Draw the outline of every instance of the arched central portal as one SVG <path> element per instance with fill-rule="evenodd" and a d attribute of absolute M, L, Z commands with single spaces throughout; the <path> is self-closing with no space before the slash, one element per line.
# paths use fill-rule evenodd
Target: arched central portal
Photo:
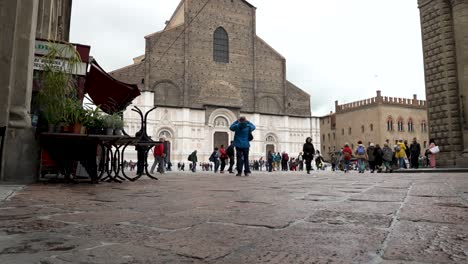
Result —
<path fill-rule="evenodd" d="M 221 145 L 225 145 L 223 146 L 226 147 L 229 145 L 229 136 L 227 132 L 215 132 L 214 134 L 213 145 L 214 147 L 218 147 L 218 149 Z"/>
<path fill-rule="evenodd" d="M 275 145 L 271 144 L 267 144 L 266 147 L 266 153 L 265 151 L 266 155 L 267 160 L 268 158 L 268 152 L 271 151 L 273 153 L 275 153 Z"/>

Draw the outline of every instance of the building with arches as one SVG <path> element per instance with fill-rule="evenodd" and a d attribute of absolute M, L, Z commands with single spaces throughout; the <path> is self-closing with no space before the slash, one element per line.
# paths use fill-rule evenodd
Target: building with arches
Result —
<path fill-rule="evenodd" d="M 320 118 L 321 147 L 320 150 L 324 154 L 325 158 L 329 158 L 329 153 L 339 151 L 348 142 L 353 149 L 357 147 L 357 143 L 360 139 L 366 146 L 371 143 L 383 145 L 388 138 L 393 145 L 399 139 L 408 140 L 410 143 L 415 136 L 421 145 L 422 155 L 429 144 L 429 135 L 427 129 L 427 108 L 425 100 L 418 100 L 416 95 L 411 99 L 397 98 L 382 96 L 381 91 L 377 91 L 377 96 L 372 98 L 350 103 L 339 105 L 337 100 L 335 103 L 335 112 Z"/>
<path fill-rule="evenodd" d="M 142 95 L 134 101 L 135 105 L 147 110 L 154 106 L 159 106 L 150 117 L 148 123 L 148 132 L 154 139 L 164 130 L 170 135 L 172 160 L 185 160 L 193 150 L 197 149 L 201 160 L 207 161 L 214 147 L 228 144 L 234 137 L 229 127 L 240 115 L 244 115 L 257 126 L 251 150 L 252 160 L 266 155 L 267 148 L 276 151 L 287 151 L 294 156 L 300 152 L 306 137 L 312 136 L 316 145 L 320 145 L 318 119 L 311 116 L 310 95 L 286 80 L 286 59 L 256 34 L 256 8 L 245 0 L 222 0 L 218 1 L 182 0 L 163 30 L 149 35 L 145 37 L 146 47 L 145 54 L 134 59 L 134 63 L 111 73 L 116 79 L 129 83 L 137 83 L 142 91 Z M 124 115 L 127 132 L 134 134 L 139 127 L 138 115 L 128 110 Z"/>

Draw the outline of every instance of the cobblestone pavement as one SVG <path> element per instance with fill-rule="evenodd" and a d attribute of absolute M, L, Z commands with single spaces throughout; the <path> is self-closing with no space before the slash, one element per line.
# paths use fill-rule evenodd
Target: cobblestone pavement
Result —
<path fill-rule="evenodd" d="M 0 203 L 0 263 L 39 263 L 43 264 L 84 263 L 346 263 L 468 263 L 468 174 L 336 174 L 326 172 L 309 175 L 301 173 L 255 173 L 250 177 L 201 173 L 170 173 L 160 177 L 160 181 L 142 180 L 135 182 L 116 183 L 66 185 L 57 184 L 28 186 L 11 199 Z"/>

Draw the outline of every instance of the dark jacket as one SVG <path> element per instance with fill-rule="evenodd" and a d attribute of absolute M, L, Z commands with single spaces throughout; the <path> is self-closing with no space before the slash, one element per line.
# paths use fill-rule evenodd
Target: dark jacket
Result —
<path fill-rule="evenodd" d="M 374 152 L 374 158 L 375 164 L 380 166 L 381 164 L 382 166 L 383 160 L 383 153 L 381 148 L 379 147 L 375 147 Z"/>
<path fill-rule="evenodd" d="M 303 158 L 306 159 L 313 159 L 315 151 L 315 149 L 312 143 L 308 143 L 306 142 L 303 146 Z"/>
<path fill-rule="evenodd" d="M 375 147 L 373 146 L 369 146 L 367 149 L 368 161 L 372 162 L 375 161 L 374 150 L 375 152 Z"/>
<path fill-rule="evenodd" d="M 411 156 L 412 155 L 416 155 L 418 158 L 421 152 L 421 148 L 419 143 L 412 143 L 409 149 L 410 149 Z"/>

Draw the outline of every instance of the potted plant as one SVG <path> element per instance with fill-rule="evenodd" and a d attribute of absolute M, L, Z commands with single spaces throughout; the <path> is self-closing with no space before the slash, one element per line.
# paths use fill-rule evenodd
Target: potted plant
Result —
<path fill-rule="evenodd" d="M 53 130 L 57 131 L 57 126 L 62 122 L 67 122 L 70 117 L 70 103 L 69 98 L 77 98 L 77 85 L 73 76 L 81 60 L 80 56 L 72 45 L 59 45 L 49 42 L 49 53 L 42 58 L 43 60 L 41 76 L 39 83 L 40 89 L 37 98 L 38 107 L 42 118 L 46 121 L 49 127 L 49 133 Z M 57 58 L 67 58 L 65 63 L 58 65 Z"/>
<path fill-rule="evenodd" d="M 94 108 L 88 107 L 89 108 L 85 109 L 86 113 L 86 119 L 84 123 L 85 128 L 86 127 L 88 135 L 89 134 L 104 134 L 104 119 L 100 112 L 99 106 Z"/>
<path fill-rule="evenodd" d="M 115 118 L 111 115 L 107 115 L 103 117 L 104 125 L 105 129 L 106 127 L 106 135 L 112 135 L 114 134 L 115 122 Z"/>
<path fill-rule="evenodd" d="M 124 122 L 120 114 L 113 114 L 114 122 L 114 134 L 117 135 L 122 135 L 122 131 L 124 126 Z"/>
<path fill-rule="evenodd" d="M 67 98 L 64 100 L 65 102 L 64 121 L 67 125 L 68 123 L 68 128 L 69 132 L 77 134 L 81 134 L 81 129 L 86 120 L 86 112 L 81 105 L 81 103 L 79 100 L 72 98 Z"/>

